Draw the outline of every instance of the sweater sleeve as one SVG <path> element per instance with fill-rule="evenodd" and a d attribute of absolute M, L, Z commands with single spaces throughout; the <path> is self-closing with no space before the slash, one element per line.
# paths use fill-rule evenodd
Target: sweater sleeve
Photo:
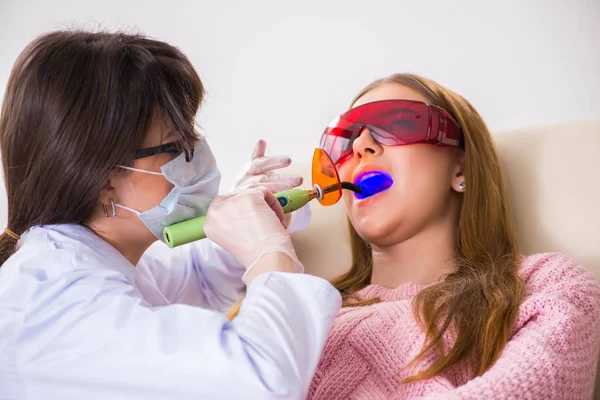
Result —
<path fill-rule="evenodd" d="M 528 257 L 523 273 L 526 284 L 526 297 L 520 308 L 516 323 L 516 330 L 498 360 L 487 372 L 459 387 L 450 390 L 438 380 L 438 386 L 421 399 L 496 399 L 517 398 L 540 399 L 591 399 L 594 391 L 594 384 L 600 347 L 600 286 L 591 273 L 563 255 L 557 254 L 545 254 Z"/>

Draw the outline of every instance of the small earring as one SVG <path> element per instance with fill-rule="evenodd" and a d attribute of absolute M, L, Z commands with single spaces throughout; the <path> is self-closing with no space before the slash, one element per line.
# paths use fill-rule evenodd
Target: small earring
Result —
<path fill-rule="evenodd" d="M 464 191 L 466 186 L 466 185 L 465 181 L 461 181 L 458 186 L 460 190 L 460 191 Z"/>
<path fill-rule="evenodd" d="M 109 210 L 109 208 L 106 204 L 102 203 L 103 209 L 106 217 L 110 219 L 114 218 L 117 216 L 115 204 L 113 200 L 110 200 L 110 203 L 112 210 Z M 112 211 L 110 214 L 109 211 Z"/>

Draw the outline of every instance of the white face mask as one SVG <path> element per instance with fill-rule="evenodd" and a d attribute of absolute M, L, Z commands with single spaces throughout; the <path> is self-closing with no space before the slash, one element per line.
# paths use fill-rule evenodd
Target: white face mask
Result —
<path fill-rule="evenodd" d="M 209 205 L 218 193 L 221 175 L 211 150 L 204 138 L 200 139 L 194 150 L 192 159 L 187 162 L 183 153 L 162 167 L 161 173 L 123 166 L 118 167 L 134 171 L 156 175 L 162 175 L 175 186 L 159 205 L 143 212 L 116 203 L 115 206 L 137 214 L 142 221 L 154 235 L 163 241 L 163 229 L 167 226 L 196 217 L 206 215 Z"/>

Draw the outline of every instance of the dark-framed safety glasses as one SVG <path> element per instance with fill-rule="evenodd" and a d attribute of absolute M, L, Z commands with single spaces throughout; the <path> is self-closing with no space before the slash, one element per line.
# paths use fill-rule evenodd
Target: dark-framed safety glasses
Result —
<path fill-rule="evenodd" d="M 184 151 L 186 160 L 188 163 L 193 157 L 194 153 L 193 149 L 190 151 L 184 150 L 179 142 L 175 141 L 176 142 L 172 142 L 138 150 L 134 155 L 134 159 L 139 159 L 148 157 L 163 153 L 169 153 L 180 154 Z"/>

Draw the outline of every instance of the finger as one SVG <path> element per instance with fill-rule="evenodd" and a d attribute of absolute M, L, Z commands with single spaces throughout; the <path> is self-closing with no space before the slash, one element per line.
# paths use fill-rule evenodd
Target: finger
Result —
<path fill-rule="evenodd" d="M 289 214 L 285 214 L 283 223 L 285 228 L 287 229 L 291 221 L 292 215 L 291 213 L 287 213 Z"/>
<path fill-rule="evenodd" d="M 278 200 L 274 195 L 268 188 L 264 187 L 258 188 L 262 191 L 265 200 L 269 206 L 275 213 L 283 225 L 284 221 L 285 214 Z"/>
<path fill-rule="evenodd" d="M 281 156 L 273 156 L 258 158 L 253 160 L 250 170 L 250 174 L 255 175 L 262 174 L 277 169 L 283 168 L 289 166 L 291 163 L 291 158 L 288 156 Z"/>
<path fill-rule="evenodd" d="M 261 182 L 253 182 L 244 186 L 244 189 L 256 188 L 261 187 L 265 187 L 273 193 L 277 193 L 282 191 L 287 190 L 293 189 L 293 186 L 288 183 L 282 182 L 269 182 L 265 183 Z"/>
<path fill-rule="evenodd" d="M 262 182 L 264 177 L 264 175 L 249 175 L 243 179 L 243 181 L 237 183 L 236 185 L 236 189 L 234 190 L 241 190 L 253 188 L 256 188 L 260 186 L 263 186 Z"/>
<path fill-rule="evenodd" d="M 294 187 L 293 186 L 287 183 L 279 182 L 272 182 L 268 183 L 264 183 L 260 185 L 263 186 L 270 190 L 273 194 L 278 193 L 283 191 L 292 189 Z"/>
<path fill-rule="evenodd" d="M 245 189 L 248 188 L 257 188 L 261 186 L 267 187 L 269 189 L 274 193 L 285 190 L 288 190 L 298 186 L 302 183 L 302 177 L 298 176 L 291 175 L 287 176 L 271 176 L 268 174 L 263 175 L 256 175 L 252 176 L 246 180 L 241 188 Z"/>
<path fill-rule="evenodd" d="M 301 185 L 303 182 L 303 178 L 301 175 L 281 173 L 274 173 L 270 172 L 259 176 L 260 176 L 260 181 L 265 182 L 263 183 L 276 182 L 286 183 L 295 187 Z"/>
<path fill-rule="evenodd" d="M 251 175 L 245 178 L 243 181 L 236 184 L 236 190 L 251 188 L 256 188 L 260 186 L 266 186 L 274 192 L 278 191 L 291 189 L 300 186 L 303 182 L 303 178 L 301 175 L 280 173 L 269 173 L 258 175 Z"/>
<path fill-rule="evenodd" d="M 260 139 L 255 146 L 251 155 L 250 160 L 252 161 L 261 158 L 265 156 L 266 146 L 266 142 L 262 139 Z"/>

